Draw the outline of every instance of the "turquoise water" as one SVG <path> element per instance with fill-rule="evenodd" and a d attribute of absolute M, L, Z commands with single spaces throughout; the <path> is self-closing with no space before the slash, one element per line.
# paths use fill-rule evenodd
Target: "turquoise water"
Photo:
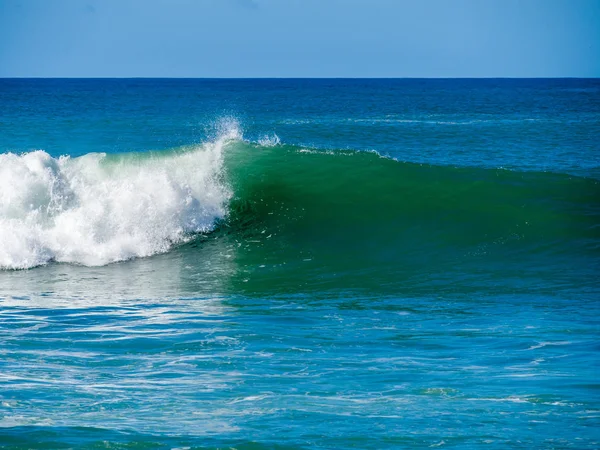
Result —
<path fill-rule="evenodd" d="M 600 318 L 600 81 L 586 80 L 3 80 L 0 88 L 0 448 L 436 448 L 597 448 L 600 444 Z"/>

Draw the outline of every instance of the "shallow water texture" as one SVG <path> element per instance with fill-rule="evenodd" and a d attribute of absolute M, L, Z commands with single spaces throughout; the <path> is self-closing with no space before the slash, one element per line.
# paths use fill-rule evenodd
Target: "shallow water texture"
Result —
<path fill-rule="evenodd" d="M 173 449 L 177 448 L 248 449 L 327 448 L 598 448 L 600 444 L 600 285 L 600 81 L 591 80 L 0 80 L 0 449 L 113 448 Z"/>

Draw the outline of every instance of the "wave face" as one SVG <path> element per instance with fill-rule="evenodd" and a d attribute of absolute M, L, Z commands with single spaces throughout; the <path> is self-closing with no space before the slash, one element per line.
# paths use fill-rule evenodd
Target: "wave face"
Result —
<path fill-rule="evenodd" d="M 556 249 L 565 243 L 573 250 L 573 241 L 560 243 L 559 239 L 574 239 L 583 245 L 598 237 L 600 185 L 598 180 L 559 174 L 471 168 L 458 168 L 398 162 L 372 152 L 332 151 L 325 152 L 290 146 L 262 147 L 239 143 L 226 153 L 226 165 L 234 196 L 231 205 L 230 223 L 245 227 L 270 225 L 311 241 L 318 241 L 325 235 L 334 235 L 349 247 L 359 247 L 375 240 L 389 241 L 405 240 L 405 250 L 414 246 L 422 250 L 430 243 L 460 246 L 494 242 L 507 244 L 511 240 L 527 246 L 553 242 Z"/>
<path fill-rule="evenodd" d="M 497 280 L 522 277 L 546 267 L 566 265 L 565 269 L 583 274 L 597 266 L 600 231 L 599 185 L 597 180 L 550 173 L 447 167 L 398 162 L 373 153 L 348 151 L 324 152 L 289 146 L 265 147 L 236 142 L 225 153 L 225 165 L 233 193 L 226 225 L 219 228 L 219 232 L 234 237 L 239 247 L 237 260 L 242 263 L 244 281 L 263 279 L 262 287 L 272 286 L 284 278 L 286 290 L 294 285 L 293 278 L 301 285 L 314 282 L 317 276 L 325 285 L 367 287 L 371 281 L 379 288 L 382 283 L 414 282 L 421 276 L 424 286 L 432 286 L 433 273 L 440 277 L 461 272 L 455 279 L 484 271 Z"/>
<path fill-rule="evenodd" d="M 0 154 L 0 267 L 12 269 L 30 268 L 53 261 L 74 263 L 93 266 L 165 252 L 174 245 L 188 240 L 192 234 L 211 230 L 216 219 L 224 217 L 230 193 L 221 180 L 223 138 L 213 143 L 191 149 L 169 152 L 119 155 L 91 154 L 76 158 L 65 157 L 53 158 L 45 151 L 36 151 L 20 155 Z"/>

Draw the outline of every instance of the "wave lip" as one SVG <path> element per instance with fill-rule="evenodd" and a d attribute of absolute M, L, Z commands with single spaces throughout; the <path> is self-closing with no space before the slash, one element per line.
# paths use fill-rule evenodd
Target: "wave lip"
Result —
<path fill-rule="evenodd" d="M 89 154 L 76 158 L 65 157 L 55 158 L 40 150 L 18 155 L 10 153 L 0 155 L 0 269 L 25 269 L 55 261 L 95 266 L 168 251 L 173 245 L 184 242 L 194 233 L 210 231 L 218 219 L 224 218 L 231 193 L 221 177 L 223 147 L 230 137 L 225 136 L 212 143 L 179 151 L 117 155 Z"/>

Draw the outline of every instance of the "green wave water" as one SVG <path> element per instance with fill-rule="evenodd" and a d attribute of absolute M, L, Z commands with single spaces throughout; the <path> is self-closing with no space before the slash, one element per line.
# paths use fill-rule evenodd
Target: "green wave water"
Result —
<path fill-rule="evenodd" d="M 581 262 L 581 271 L 588 271 L 598 257 L 600 232 L 599 180 L 561 174 L 437 166 L 399 162 L 370 152 L 339 151 L 327 152 L 291 146 L 264 147 L 242 142 L 229 143 L 225 155 L 225 175 L 233 193 L 228 215 L 211 239 L 220 239 L 240 245 L 236 253 L 249 283 L 259 279 L 273 287 L 269 280 L 289 277 L 306 279 L 313 269 L 321 274 L 308 283 L 322 287 L 341 288 L 375 283 L 397 285 L 399 279 L 409 285 L 426 274 L 460 270 L 493 271 L 501 264 L 508 265 L 498 277 L 504 276 L 511 266 L 533 272 L 564 262 L 565 256 Z"/>

